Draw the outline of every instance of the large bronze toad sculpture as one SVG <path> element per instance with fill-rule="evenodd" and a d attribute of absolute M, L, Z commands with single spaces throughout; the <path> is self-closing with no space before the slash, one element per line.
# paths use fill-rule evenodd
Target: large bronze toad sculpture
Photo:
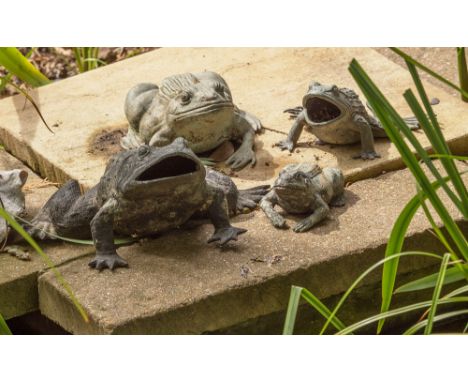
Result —
<path fill-rule="evenodd" d="M 354 158 L 373 159 L 381 156 L 375 151 L 374 142 L 374 137 L 387 137 L 386 133 L 381 124 L 377 119 L 369 115 L 359 97 L 353 90 L 346 88 L 339 88 L 335 85 L 324 85 L 314 81 L 309 86 L 308 92 L 303 96 L 302 107 L 285 110 L 296 118 L 286 140 L 281 141 L 276 144 L 282 149 L 292 151 L 296 145 L 304 126 L 318 138 L 320 143 L 336 144 L 341 145 L 361 142 L 361 152 Z M 420 128 L 415 117 L 404 118 L 409 127 L 413 129 Z"/>
<path fill-rule="evenodd" d="M 160 85 L 145 83 L 138 84 L 129 91 L 125 103 L 125 112 L 130 125 L 127 135 L 122 138 L 121 144 L 124 149 L 131 149 L 146 144 L 153 146 L 164 146 L 170 143 L 177 137 L 183 137 L 188 141 L 191 149 L 196 153 L 200 153 L 214 149 L 224 142 L 230 140 L 236 140 L 241 142 L 240 147 L 226 160 L 226 164 L 235 169 L 239 169 L 250 163 L 254 165 L 257 159 L 253 150 L 255 133 L 261 131 L 261 123 L 256 117 L 237 108 L 232 101 L 232 95 L 226 82 L 221 76 L 213 72 L 179 74 L 165 78 Z"/>
<path fill-rule="evenodd" d="M 111 158 L 99 183 L 82 195 L 77 181 L 69 181 L 52 196 L 33 220 L 30 233 L 42 239 L 56 235 L 81 239 L 92 237 L 96 248 L 96 256 L 88 265 L 97 269 L 122 267 L 128 264 L 117 254 L 114 242 L 114 234 L 142 237 L 163 232 L 180 226 L 196 214 L 204 214 L 210 218 L 215 230 L 208 242 L 218 241 L 222 245 L 231 240 L 237 240 L 238 235 L 244 233 L 245 229 L 233 227 L 229 222 L 228 211 L 234 212 L 245 207 L 254 207 L 268 189 L 262 186 L 248 190 L 239 191 L 229 177 L 215 171 L 206 169 L 183 138 L 177 138 L 171 144 L 161 148 L 144 145 L 136 149 L 122 152 Z"/>

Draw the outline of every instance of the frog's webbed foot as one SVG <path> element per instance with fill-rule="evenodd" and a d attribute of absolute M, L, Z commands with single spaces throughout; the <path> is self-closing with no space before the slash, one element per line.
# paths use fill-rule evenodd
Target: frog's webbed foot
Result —
<path fill-rule="evenodd" d="M 246 209 L 251 210 L 255 209 L 258 204 L 263 197 L 268 193 L 270 189 L 270 185 L 263 185 L 244 190 L 239 190 L 239 194 L 237 200 L 236 207 L 237 211 L 242 212 Z"/>
<path fill-rule="evenodd" d="M 241 169 L 251 162 L 252 168 L 256 162 L 256 156 L 254 151 L 249 147 L 245 146 L 239 148 L 236 152 L 227 159 L 225 163 L 233 169 L 237 170 Z"/>
<path fill-rule="evenodd" d="M 115 252 L 111 253 L 97 253 L 94 259 L 87 264 L 92 268 L 94 268 L 100 271 L 107 268 L 111 270 L 120 267 L 127 267 L 128 263 Z"/>
<path fill-rule="evenodd" d="M 285 229 L 289 228 L 284 217 L 278 214 L 276 214 L 274 215 L 269 217 L 272 224 L 275 228 L 284 229 Z"/>
<path fill-rule="evenodd" d="M 216 229 L 214 233 L 210 238 L 208 241 L 208 243 L 219 241 L 219 245 L 223 245 L 231 240 L 233 240 L 237 241 L 239 235 L 244 233 L 248 231 L 246 229 L 234 227 L 230 226 L 231 227 L 225 227 Z"/>
<path fill-rule="evenodd" d="M 243 119 L 247 124 L 251 126 L 255 133 L 259 133 L 262 129 L 262 125 L 259 119 L 255 116 L 247 112 L 242 110 L 238 110 L 237 113 L 239 118 Z"/>
<path fill-rule="evenodd" d="M 26 230 L 29 235 L 33 237 L 41 240 L 50 239 L 55 239 L 56 230 L 54 226 L 51 222 L 47 221 L 35 221 L 33 220 L 30 227 Z"/>
<path fill-rule="evenodd" d="M 280 141 L 274 144 L 282 150 L 287 150 L 290 152 L 292 152 L 294 148 L 294 142 L 291 140 L 288 139 Z"/>
<path fill-rule="evenodd" d="M 381 157 L 377 152 L 373 151 L 362 151 L 361 153 L 354 156 L 353 155 L 353 159 L 354 159 L 373 160 L 377 158 L 381 158 Z"/>
<path fill-rule="evenodd" d="M 21 260 L 26 261 L 30 261 L 31 259 L 28 249 L 22 247 L 17 245 L 9 245 L 4 248 L 2 252 L 8 253 L 9 254 Z"/>
<path fill-rule="evenodd" d="M 301 221 L 294 226 L 293 231 L 297 233 L 301 232 L 305 232 L 312 228 L 315 222 L 314 221 L 314 220 L 309 217 L 307 218 L 306 218 Z"/>

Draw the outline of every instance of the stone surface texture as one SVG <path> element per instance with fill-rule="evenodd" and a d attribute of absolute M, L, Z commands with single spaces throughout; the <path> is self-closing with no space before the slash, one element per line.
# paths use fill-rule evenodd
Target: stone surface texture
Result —
<path fill-rule="evenodd" d="M 5 253 L 0 253 L 0 312 L 7 319 L 25 314 L 38 309 L 37 279 L 40 272 L 48 268 L 42 259 L 33 249 L 29 248 L 31 261 L 22 261 Z M 26 200 L 26 208 L 27 218 L 31 218 L 55 191 L 56 187 L 45 182 L 22 163 L 4 151 L 0 151 L 0 169 L 23 169 L 28 171 L 29 176 L 24 188 Z M 91 246 L 80 246 L 61 243 L 48 242 L 40 244 L 45 253 L 58 265 L 84 255 L 93 251 Z"/>
<path fill-rule="evenodd" d="M 330 218 L 309 232 L 297 235 L 290 230 L 278 230 L 272 227 L 265 215 L 260 210 L 233 219 L 234 224 L 249 230 L 239 241 L 223 249 L 205 243 L 211 232 L 210 224 L 203 224 L 190 229 L 175 231 L 155 239 L 120 249 L 120 254 L 130 263 L 130 268 L 98 273 L 89 269 L 86 264 L 89 258 L 81 258 L 59 268 L 70 283 L 79 300 L 86 307 L 92 323 L 86 324 L 80 319 L 70 301 L 49 271 L 41 276 L 39 284 L 40 308 L 43 313 L 72 333 L 200 333 L 218 330 L 286 309 L 291 285 L 306 286 L 321 299 L 343 293 L 359 274 L 382 257 L 393 224 L 406 202 L 414 195 L 415 187 L 412 176 L 407 169 L 351 184 L 346 190 L 347 204 L 343 207 L 332 209 Z M 410 227 L 408 241 L 413 249 L 436 251 L 425 215 L 419 210 Z M 399 272 L 404 273 L 428 266 L 427 262 L 420 259 L 401 261 Z M 362 285 L 378 284 L 380 272 L 375 272 Z M 297 221 L 299 217 L 286 216 L 289 222 Z M 450 211 L 461 219 L 451 205 Z"/>
<path fill-rule="evenodd" d="M 125 95 L 132 86 L 140 82 L 159 82 L 170 74 L 211 70 L 221 74 L 229 83 L 236 105 L 258 116 L 266 128 L 265 133 L 256 138 L 258 162 L 255 168 L 246 168 L 236 174 L 236 182 L 241 185 L 252 185 L 273 180 L 284 165 L 307 160 L 318 160 L 321 165 L 340 166 L 350 181 L 371 177 L 403 166 L 396 149 L 385 139 L 377 140 L 376 149 L 382 156 L 380 160 L 369 161 L 351 160 L 352 156 L 359 150 L 359 146 L 314 146 L 315 137 L 306 131 L 302 134 L 297 151 L 291 155 L 271 146 L 285 137 L 292 124 L 283 110 L 300 104 L 310 81 L 317 80 L 323 83 L 349 87 L 358 90 L 347 68 L 352 57 L 358 60 L 402 115 L 411 114 L 401 94 L 412 84 L 408 71 L 369 48 L 192 48 L 164 48 L 142 55 L 34 90 L 32 94 L 55 133 L 50 133 L 43 125 L 33 107 L 19 95 L 0 101 L 0 139 L 8 150 L 43 176 L 60 183 L 72 178 L 77 179 L 85 188 L 89 188 L 99 180 L 109 155 L 95 148 L 96 140 L 110 133 L 122 134 L 127 128 L 123 107 Z M 445 136 L 457 153 L 468 143 L 468 110 L 465 104 L 439 88 L 428 83 L 427 88 L 429 96 L 439 98 L 441 102 L 437 109 L 438 117 L 443 125 Z M 420 131 L 417 135 L 425 146 L 428 142 Z"/>

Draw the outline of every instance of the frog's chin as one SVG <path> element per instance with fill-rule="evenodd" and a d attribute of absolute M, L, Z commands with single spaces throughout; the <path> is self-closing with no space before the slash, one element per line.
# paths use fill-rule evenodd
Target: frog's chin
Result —
<path fill-rule="evenodd" d="M 303 105 L 305 112 L 305 118 L 308 125 L 317 125 L 315 126 L 325 125 L 337 121 L 345 116 L 347 112 L 346 107 L 332 98 L 325 95 L 321 95 L 307 94 L 303 99 Z"/>
<path fill-rule="evenodd" d="M 234 109 L 232 102 L 223 101 L 195 107 L 188 109 L 186 109 L 172 113 L 172 119 L 175 123 L 186 119 L 196 117 L 207 114 L 214 113 L 223 109 Z"/>

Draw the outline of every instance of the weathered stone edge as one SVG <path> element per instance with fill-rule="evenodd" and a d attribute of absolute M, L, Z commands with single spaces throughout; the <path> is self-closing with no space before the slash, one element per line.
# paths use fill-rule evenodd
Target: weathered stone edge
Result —
<path fill-rule="evenodd" d="M 287 306 L 291 285 L 299 285 L 307 288 L 322 299 L 337 295 L 344 292 L 359 274 L 382 258 L 387 243 L 383 241 L 372 247 L 327 261 L 308 268 L 300 268 L 281 276 L 276 275 L 260 281 L 254 279 L 246 286 L 204 298 L 186 305 L 181 305 L 171 310 L 124 322 L 117 326 L 110 326 L 94 317 L 90 317 L 91 321 L 88 325 L 82 319 L 76 319 L 78 313 L 68 297 L 62 289 L 55 286 L 42 277 L 39 278 L 39 305 L 42 313 L 71 332 L 77 334 L 195 334 L 222 330 L 250 320 L 285 310 Z M 416 232 L 407 237 L 408 244 L 404 250 L 440 251 L 444 249 L 433 234 L 427 230 L 420 232 Z M 435 262 L 422 258 L 406 259 L 400 261 L 399 274 L 404 274 L 430 266 Z M 381 273 L 377 271 L 369 276 L 362 285 L 378 285 Z M 468 232 L 468 222 L 458 221 L 463 231 Z M 346 276 L 340 279 L 335 279 L 337 274 Z M 337 280 L 333 285 L 329 280 Z"/>

